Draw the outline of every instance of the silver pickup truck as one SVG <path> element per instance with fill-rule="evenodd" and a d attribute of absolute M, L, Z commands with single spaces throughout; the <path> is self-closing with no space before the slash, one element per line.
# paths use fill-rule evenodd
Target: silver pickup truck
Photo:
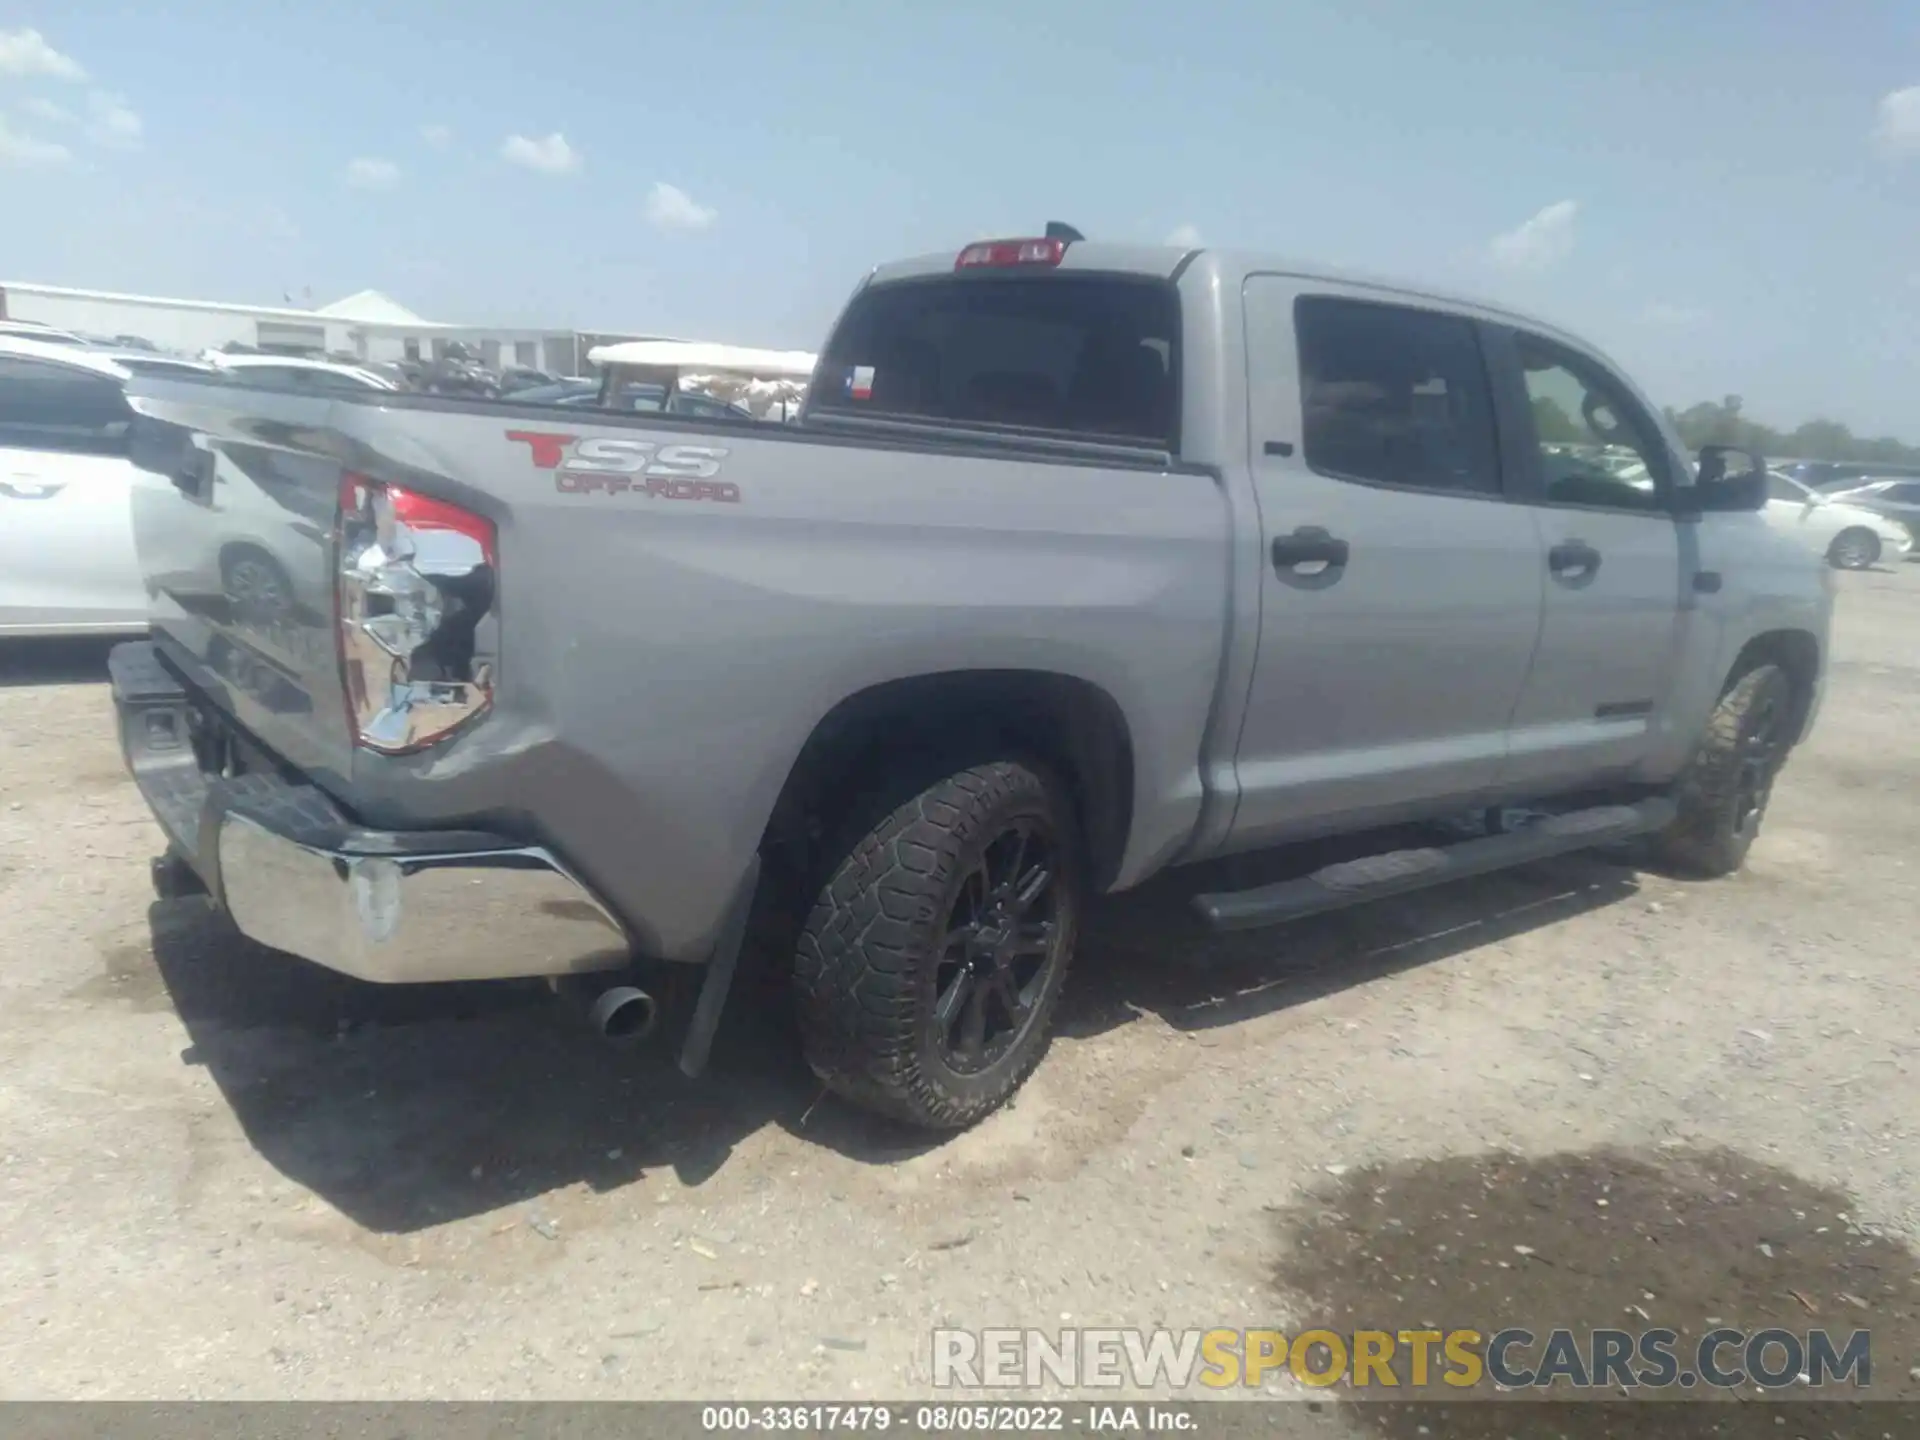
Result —
<path fill-rule="evenodd" d="M 1319 838 L 1470 817 L 1440 836 L 1252 889 L 1194 895 L 1206 925 L 1256 926 L 1568 851 L 1642 837 L 1670 864 L 1721 874 L 1742 864 L 1779 769 L 1820 706 L 1832 599 L 1825 567 L 1765 524 L 1761 459 L 1716 449 L 1691 458 L 1658 410 L 1598 351 L 1554 327 L 1493 307 L 1250 254 L 1096 243 L 1059 231 L 878 267 L 860 285 L 828 339 L 799 422 L 783 425 L 420 396 L 316 397 L 184 379 L 134 380 L 137 540 L 152 606 L 152 639 L 116 648 L 110 665 L 127 761 L 169 840 L 155 882 L 167 894 L 204 889 L 256 941 L 376 983 L 543 977 L 580 989 L 609 1034 L 651 1029 L 650 974 L 689 975 L 681 1067 L 701 1070 L 755 906 L 792 903 L 791 987 L 808 1063 L 853 1101 L 931 1128 L 968 1125 L 1007 1099 L 1039 1061 L 1086 904 L 1171 867 Z"/>

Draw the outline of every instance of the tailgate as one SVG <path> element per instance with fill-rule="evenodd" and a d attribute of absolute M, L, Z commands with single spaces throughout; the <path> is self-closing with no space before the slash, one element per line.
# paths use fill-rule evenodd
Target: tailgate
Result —
<path fill-rule="evenodd" d="M 127 386 L 137 417 L 131 441 L 132 457 L 143 473 L 132 498 L 134 544 L 147 586 L 154 637 L 167 661 L 272 751 L 321 782 L 340 790 L 347 780 L 353 755 L 334 629 L 335 509 L 349 441 L 328 426 L 336 401 L 202 381 L 138 377 Z"/>

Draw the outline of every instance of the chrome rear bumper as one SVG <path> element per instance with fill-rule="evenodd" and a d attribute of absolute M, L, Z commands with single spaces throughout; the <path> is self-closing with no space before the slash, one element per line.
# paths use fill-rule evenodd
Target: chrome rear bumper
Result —
<path fill-rule="evenodd" d="M 148 642 L 116 646 L 109 660 L 123 751 L 130 771 L 170 842 L 250 939 L 360 979 L 380 983 L 423 983 L 550 976 L 618 968 L 630 958 L 630 942 L 617 918 L 549 851 L 484 832 L 389 832 L 357 826 L 323 791 L 270 774 L 214 775 L 203 769 L 192 700 Z"/>

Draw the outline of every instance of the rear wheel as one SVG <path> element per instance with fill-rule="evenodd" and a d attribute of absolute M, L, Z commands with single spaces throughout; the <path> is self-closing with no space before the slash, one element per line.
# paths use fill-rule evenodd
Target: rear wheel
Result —
<path fill-rule="evenodd" d="M 1830 563 L 1839 569 L 1862 570 L 1872 567 L 1880 559 L 1881 545 L 1879 537 L 1871 531 L 1860 526 L 1842 531 L 1831 543 L 1828 555 Z"/>
<path fill-rule="evenodd" d="M 1768 662 L 1744 673 L 1723 694 L 1708 724 L 1707 735 L 1677 787 L 1678 817 L 1656 840 L 1656 849 L 1675 867 L 1704 876 L 1723 876 L 1739 870 L 1760 828 L 1775 779 L 1789 749 L 1794 697 L 1791 681 L 1780 667 Z"/>
<path fill-rule="evenodd" d="M 1035 1068 L 1047 1047 L 1049 1022 L 1070 961 L 1081 894 L 1072 813 L 1059 784 L 1037 767 L 1004 758 L 951 773 L 895 807 L 855 842 L 817 898 L 797 946 L 794 977 L 802 1038 L 809 1064 L 827 1086 L 865 1108 L 932 1129 L 963 1129 L 1003 1104 Z"/>

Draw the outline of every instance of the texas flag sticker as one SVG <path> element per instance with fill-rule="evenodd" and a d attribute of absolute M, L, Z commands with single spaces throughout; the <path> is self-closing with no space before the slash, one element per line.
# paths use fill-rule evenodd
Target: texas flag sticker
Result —
<path fill-rule="evenodd" d="M 857 400 L 871 399 L 874 377 L 874 366 L 856 366 L 851 368 L 847 381 L 850 398 Z"/>

